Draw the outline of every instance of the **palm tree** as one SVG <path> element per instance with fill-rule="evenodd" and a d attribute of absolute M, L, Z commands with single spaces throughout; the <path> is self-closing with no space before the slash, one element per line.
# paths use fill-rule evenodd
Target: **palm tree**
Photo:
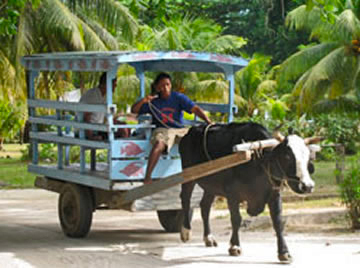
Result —
<path fill-rule="evenodd" d="M 353 1 L 348 0 L 343 10 L 340 10 L 338 14 L 334 16 L 334 24 L 327 20 L 322 19 L 322 12 L 319 8 L 315 7 L 310 11 L 307 10 L 305 5 L 299 7 L 288 14 L 287 23 L 291 28 L 309 30 L 310 32 L 310 38 L 315 39 L 316 43 L 301 50 L 290 57 L 280 65 L 278 80 L 280 84 L 286 81 L 291 81 L 296 84 L 293 89 L 293 94 L 299 98 L 298 111 L 301 113 L 318 111 L 322 107 L 326 107 L 326 103 L 330 104 L 337 100 L 341 101 L 341 99 L 346 98 L 348 94 L 359 96 L 360 88 L 360 63 L 359 59 L 360 47 L 360 22 L 358 17 L 360 13 L 355 12 L 357 7 L 353 6 Z M 318 110 L 313 109 L 314 105 L 318 105 Z M 355 99 L 351 98 L 359 103 L 360 98 Z M 348 97 L 346 101 L 352 101 Z"/>
<path fill-rule="evenodd" d="M 239 97 L 235 99 L 239 107 L 239 111 L 241 115 L 245 115 L 251 117 L 255 111 L 263 111 L 262 103 L 265 101 L 264 94 L 273 92 L 276 87 L 276 82 L 267 78 L 266 73 L 269 67 L 270 57 L 256 54 L 254 54 L 252 59 L 247 66 L 238 72 L 236 76 L 237 86 L 237 93 Z"/>
<path fill-rule="evenodd" d="M 19 64 L 21 56 L 27 54 L 60 51 L 108 50 L 115 50 L 125 46 L 124 43 L 130 44 L 133 43 L 138 30 L 138 25 L 136 20 L 131 15 L 127 9 L 117 1 L 113 0 L 77 0 L 42 0 L 37 8 L 33 9 L 30 0 L 26 3 L 21 13 L 16 38 L 2 42 L 2 46 L 0 50 L 0 77 L 7 74 L 7 67 L 11 66 L 10 70 L 16 69 L 6 80 L 11 87 L 21 89 L 10 93 L 17 98 L 25 99 L 24 74 L 23 69 Z M 49 84 L 56 86 L 55 80 L 43 74 L 42 77 L 49 80 L 50 83 L 44 82 L 44 88 L 48 95 L 51 95 Z M 9 95 L 4 88 L 1 88 L 4 95 Z M 58 76 L 58 74 L 53 74 L 53 76 Z"/>

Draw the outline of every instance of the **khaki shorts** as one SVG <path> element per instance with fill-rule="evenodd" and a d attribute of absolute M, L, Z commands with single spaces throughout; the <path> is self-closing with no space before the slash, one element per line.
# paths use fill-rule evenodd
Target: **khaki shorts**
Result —
<path fill-rule="evenodd" d="M 161 141 L 165 143 L 167 147 L 167 151 L 168 153 L 174 144 L 179 144 L 180 141 L 182 137 L 186 135 L 189 130 L 189 128 L 156 128 L 153 132 L 150 141 L 153 146 L 157 141 Z"/>

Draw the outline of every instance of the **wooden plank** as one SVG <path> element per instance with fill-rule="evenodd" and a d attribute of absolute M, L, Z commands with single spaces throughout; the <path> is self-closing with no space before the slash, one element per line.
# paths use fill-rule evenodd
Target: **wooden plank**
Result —
<path fill-rule="evenodd" d="M 60 136 L 46 132 L 30 132 L 30 138 L 32 139 L 51 142 L 55 143 L 59 143 L 73 145 L 85 146 L 91 148 L 108 149 L 111 147 L 110 146 L 108 142 L 88 140 L 76 138 L 63 136 Z"/>
<path fill-rule="evenodd" d="M 122 198 L 119 200 L 119 204 L 123 204 L 128 203 L 140 198 L 156 193 L 174 186 L 178 184 L 181 184 L 195 180 L 235 166 L 246 162 L 251 159 L 251 151 L 242 151 L 220 158 L 203 163 L 184 169 L 183 172 L 175 174 L 163 179 L 154 182 L 150 184 L 143 185 L 139 187 L 133 189 L 123 194 Z"/>
<path fill-rule="evenodd" d="M 37 100 L 32 99 L 28 99 L 28 107 L 37 108 L 45 108 L 52 109 L 65 110 L 77 112 L 93 112 L 110 113 L 115 114 L 116 112 L 116 105 L 110 105 L 108 108 L 106 105 L 96 104 L 86 104 L 74 102 L 69 102 L 55 101 L 36 99 Z"/>
<path fill-rule="evenodd" d="M 196 102 L 196 106 L 197 105 L 204 110 L 214 112 L 227 113 L 229 109 L 229 105 L 228 104 L 224 104 L 206 103 Z"/>
<path fill-rule="evenodd" d="M 54 167 L 41 166 L 30 164 L 28 166 L 28 171 L 35 174 L 42 175 L 46 177 L 57 179 L 61 181 L 77 183 L 78 184 L 102 189 L 106 190 L 110 190 L 111 185 L 111 181 L 104 177 L 96 176 L 94 172 L 89 172 L 85 174 L 81 174 L 79 170 L 78 171 L 66 169 L 60 170 Z"/>
<path fill-rule="evenodd" d="M 106 125 L 100 124 L 82 123 L 74 121 L 52 119 L 40 117 L 33 117 L 29 116 L 29 122 L 34 123 L 40 124 L 53 125 L 63 127 L 73 127 L 79 129 L 90 129 L 96 131 L 102 131 L 107 132 L 108 130 L 108 126 Z"/>

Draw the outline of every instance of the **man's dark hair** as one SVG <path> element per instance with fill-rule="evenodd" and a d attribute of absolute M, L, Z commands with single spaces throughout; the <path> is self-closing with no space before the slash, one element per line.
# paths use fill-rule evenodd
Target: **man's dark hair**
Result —
<path fill-rule="evenodd" d="M 106 85 L 107 73 L 106 72 L 102 73 L 102 74 L 99 80 L 99 85 Z"/>
<path fill-rule="evenodd" d="M 107 76 L 107 72 L 103 72 L 99 80 L 99 85 L 106 85 Z M 116 80 L 116 78 L 112 79 L 115 80 Z"/>
<path fill-rule="evenodd" d="M 158 84 L 160 80 L 167 78 L 168 79 L 171 81 L 171 76 L 168 74 L 163 72 L 163 73 L 158 74 L 153 83 L 154 86 Z"/>

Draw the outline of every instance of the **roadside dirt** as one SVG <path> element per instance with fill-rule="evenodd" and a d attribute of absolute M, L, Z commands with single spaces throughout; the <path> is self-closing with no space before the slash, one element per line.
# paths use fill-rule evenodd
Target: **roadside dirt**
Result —
<path fill-rule="evenodd" d="M 241 238 L 243 255 L 239 257 L 229 257 L 227 251 L 231 230 L 228 212 L 224 210 L 212 211 L 212 230 L 219 244 L 218 248 L 206 248 L 202 241 L 202 226 L 198 209 L 195 213 L 193 223 L 193 239 L 185 244 L 180 242 L 179 234 L 165 233 L 160 225 L 155 212 L 138 212 L 134 213 L 112 210 L 100 210 L 95 213 L 90 234 L 85 239 L 68 239 L 61 231 L 57 215 L 57 194 L 41 190 L 0 190 L 0 267 L 109 267 L 200 267 L 204 264 L 208 267 L 257 267 L 278 267 L 276 248 L 276 240 L 268 216 L 246 218 L 246 225 L 241 230 Z M 330 266 L 357 267 L 360 262 L 360 234 L 348 231 L 344 218 L 345 208 L 337 207 L 314 210 L 284 210 L 286 225 L 286 239 L 294 261 L 287 267 L 325 267 Z"/>

